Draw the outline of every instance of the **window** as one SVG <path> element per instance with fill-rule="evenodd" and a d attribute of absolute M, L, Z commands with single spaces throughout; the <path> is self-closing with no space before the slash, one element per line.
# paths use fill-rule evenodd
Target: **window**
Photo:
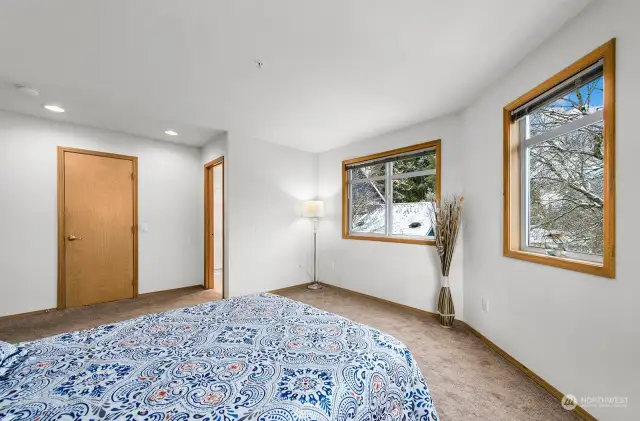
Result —
<path fill-rule="evenodd" d="M 438 140 L 349 160 L 343 162 L 343 238 L 365 240 L 400 242 L 420 244 L 433 244 L 430 218 L 429 214 L 430 198 L 438 198 L 440 190 L 440 141 Z"/>
<path fill-rule="evenodd" d="M 594 51 L 504 108 L 504 195 L 504 256 L 512 257 L 607 277 L 614 277 L 614 83 L 614 39 Z"/>

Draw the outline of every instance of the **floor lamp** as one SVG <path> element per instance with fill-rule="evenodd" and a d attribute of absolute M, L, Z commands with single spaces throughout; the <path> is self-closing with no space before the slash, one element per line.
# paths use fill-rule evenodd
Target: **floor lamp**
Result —
<path fill-rule="evenodd" d="M 304 201 L 302 207 L 302 216 L 306 218 L 311 218 L 313 222 L 314 253 L 313 266 L 313 282 L 306 287 L 312 290 L 319 290 L 324 287 L 318 282 L 317 275 L 317 235 L 319 219 L 324 216 L 324 203 L 321 201 Z"/>

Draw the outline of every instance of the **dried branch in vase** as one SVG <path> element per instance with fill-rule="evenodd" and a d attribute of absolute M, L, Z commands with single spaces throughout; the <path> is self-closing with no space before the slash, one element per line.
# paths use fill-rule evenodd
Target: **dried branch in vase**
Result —
<path fill-rule="evenodd" d="M 429 213 L 431 220 L 435 239 L 436 247 L 441 263 L 441 267 L 442 275 L 448 277 L 452 259 L 461 225 L 461 221 L 464 197 L 452 195 L 443 197 L 438 201 L 430 199 L 432 205 Z"/>

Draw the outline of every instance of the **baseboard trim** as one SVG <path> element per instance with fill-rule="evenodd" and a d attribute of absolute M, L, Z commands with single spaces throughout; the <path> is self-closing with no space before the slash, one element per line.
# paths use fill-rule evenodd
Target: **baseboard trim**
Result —
<path fill-rule="evenodd" d="M 164 293 L 166 292 L 179 291 L 183 290 L 201 288 L 199 289 L 204 289 L 204 286 L 201 284 L 198 284 L 194 285 L 168 289 L 138 294 L 138 297 L 134 297 L 136 298 L 148 296 L 154 294 Z"/>
<path fill-rule="evenodd" d="M 0 321 L 6 320 L 19 317 L 22 317 L 47 313 L 53 311 L 65 310 L 66 309 L 50 308 L 51 309 L 46 309 L 27 312 L 2 316 L 0 316 Z M 138 296 L 133 298 L 133 299 L 150 295 L 172 291 L 176 291 L 189 289 L 193 289 L 197 287 L 204 288 L 201 284 L 189 286 L 176 288 L 164 290 L 138 294 Z"/>
<path fill-rule="evenodd" d="M 517 360 L 464 321 L 455 320 L 454 326 L 465 328 L 476 336 L 491 349 L 531 379 L 554 397 L 561 403 L 564 394 L 550 384 Z M 416 313 L 424 316 L 437 318 L 438 314 L 377 297 L 330 284 L 324 283 L 328 287 L 371 299 Z M 578 405 L 573 411 L 584 420 L 591 421 L 599 421 L 584 409 Z"/>
<path fill-rule="evenodd" d="M 412 312 L 430 317 L 436 317 L 439 315 L 433 312 L 402 304 L 374 296 L 349 289 L 326 283 L 322 283 L 332 289 L 336 289 L 370 299 L 383 303 L 392 305 Z"/>
<path fill-rule="evenodd" d="M 402 304 L 367 294 L 345 288 L 336 286 L 332 284 L 322 283 L 330 288 L 339 290 L 356 295 L 367 298 L 383 303 L 387 304 L 392 305 L 399 308 L 410 311 L 419 315 L 433 318 L 437 318 L 438 314 L 433 312 Z M 459 320 L 454 320 L 454 326 L 464 327 L 466 325 L 463 321 Z"/>
<path fill-rule="evenodd" d="M 51 309 L 46 309 L 27 312 L 2 316 L 0 316 L 0 321 L 9 320 L 15 318 L 29 316 L 42 314 L 54 311 L 58 311 L 58 309 L 56 308 L 49 308 Z"/>
<path fill-rule="evenodd" d="M 560 402 L 565 394 L 561 392 L 512 356 L 494 343 L 474 328 L 465 322 L 464 324 L 466 328 L 483 342 L 491 349 L 506 360 L 511 364 L 530 378 L 545 390 L 553 396 Z M 584 420 L 593 421 L 597 421 L 597 419 L 580 406 L 577 406 L 573 411 Z"/>
<path fill-rule="evenodd" d="M 267 293 L 276 294 L 277 294 L 302 287 L 310 284 L 310 282 L 305 282 L 307 283 L 298 284 L 291 286 L 272 290 L 266 291 Z"/>

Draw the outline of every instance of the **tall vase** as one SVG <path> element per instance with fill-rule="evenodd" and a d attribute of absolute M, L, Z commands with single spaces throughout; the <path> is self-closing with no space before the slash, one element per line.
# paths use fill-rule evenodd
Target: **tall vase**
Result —
<path fill-rule="evenodd" d="M 441 287 L 438 299 L 437 309 L 440 323 L 444 328 L 451 328 L 455 318 L 455 311 L 454 304 L 452 299 L 448 276 L 442 276 L 441 281 Z"/>

